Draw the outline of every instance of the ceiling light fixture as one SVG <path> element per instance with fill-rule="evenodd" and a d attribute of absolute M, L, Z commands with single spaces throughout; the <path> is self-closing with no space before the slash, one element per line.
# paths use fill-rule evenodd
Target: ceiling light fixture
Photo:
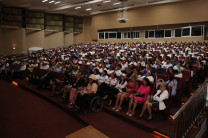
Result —
<path fill-rule="evenodd" d="M 87 8 L 86 11 L 88 11 L 92 10 L 92 8 Z"/>
<path fill-rule="evenodd" d="M 110 1 L 112 0 L 107 0 L 102 3 L 105 3 L 112 2 Z"/>
<path fill-rule="evenodd" d="M 48 3 L 54 3 L 56 1 L 51 1 Z"/>
<path fill-rule="evenodd" d="M 62 2 L 60 1 L 56 2 L 54 3 L 57 4 L 58 4 Z"/>
<path fill-rule="evenodd" d="M 44 0 L 41 2 L 47 2 L 49 0 Z"/>
<path fill-rule="evenodd" d="M 74 9 L 80 9 L 82 7 L 77 7 Z"/>
<path fill-rule="evenodd" d="M 120 2 L 116 3 L 113 3 L 113 5 L 118 5 L 122 3 Z"/>

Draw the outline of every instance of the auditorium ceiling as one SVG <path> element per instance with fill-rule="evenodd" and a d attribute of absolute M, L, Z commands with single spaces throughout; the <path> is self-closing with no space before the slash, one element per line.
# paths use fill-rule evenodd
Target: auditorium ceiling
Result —
<path fill-rule="evenodd" d="M 69 15 L 86 16 L 97 14 L 114 11 L 118 11 L 122 6 L 122 0 L 0 0 L 0 2 L 8 6 L 15 7 L 20 7 L 27 8 L 33 10 L 39 10 L 51 13 L 65 14 Z M 126 4 L 128 9 L 137 7 L 146 6 L 157 4 L 162 4 L 166 3 L 183 1 L 185 0 L 128 0 Z"/>

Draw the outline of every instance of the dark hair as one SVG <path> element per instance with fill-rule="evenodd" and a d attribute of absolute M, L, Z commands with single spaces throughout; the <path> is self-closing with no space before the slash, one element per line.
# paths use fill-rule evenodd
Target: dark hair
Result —
<path fill-rule="evenodd" d="M 146 81 L 146 85 L 149 86 L 150 86 L 151 83 L 150 83 L 149 79 L 145 77 L 145 78 L 142 79 Z"/>
<path fill-rule="evenodd" d="M 123 76 L 124 78 L 124 80 L 123 83 L 121 78 L 119 82 L 122 86 L 126 81 L 126 78 Z M 121 76 L 122 78 L 122 75 Z"/>
<path fill-rule="evenodd" d="M 91 84 L 96 83 L 97 85 L 97 81 L 95 80 L 93 80 Z M 89 81 L 89 83 L 90 83 L 90 82 Z"/>
<path fill-rule="evenodd" d="M 96 74 L 99 74 L 99 70 L 97 69 L 93 70 L 96 71 Z"/>
<path fill-rule="evenodd" d="M 178 74 L 178 70 L 173 69 L 173 73 L 175 74 Z"/>
<path fill-rule="evenodd" d="M 190 62 L 188 62 L 185 64 L 185 68 L 186 67 L 188 63 L 190 69 L 192 69 L 192 66 Z"/>
<path fill-rule="evenodd" d="M 102 71 L 106 73 L 104 74 L 107 74 L 107 71 L 105 70 Z"/>

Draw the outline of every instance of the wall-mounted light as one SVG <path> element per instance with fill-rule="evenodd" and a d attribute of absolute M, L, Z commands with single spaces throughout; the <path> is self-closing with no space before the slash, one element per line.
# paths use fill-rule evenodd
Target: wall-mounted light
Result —
<path fill-rule="evenodd" d="M 15 41 L 14 43 L 13 41 L 11 45 L 13 50 L 15 50 L 17 45 L 16 45 Z"/>

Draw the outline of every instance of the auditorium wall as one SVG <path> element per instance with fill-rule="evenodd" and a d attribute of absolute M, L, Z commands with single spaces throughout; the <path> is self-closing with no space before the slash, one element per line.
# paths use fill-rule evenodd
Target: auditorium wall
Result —
<path fill-rule="evenodd" d="M 20 29 L 8 28 L 1 28 L 2 38 L 0 46 L 1 48 L 1 55 L 5 55 L 12 54 L 21 53 L 23 50 L 23 35 L 24 29 Z"/>
<path fill-rule="evenodd" d="M 147 26 L 161 25 L 172 24 L 191 23 L 196 22 L 201 22 L 208 21 L 208 16 L 207 12 L 208 6 L 208 0 L 187 0 L 183 2 L 178 2 L 170 4 L 155 5 L 151 6 L 134 8 L 135 9 L 129 9 L 127 13 L 128 20 L 127 23 L 123 24 L 119 23 L 117 19 L 118 17 L 118 12 L 105 13 L 96 15 L 93 15 L 91 20 L 87 25 L 85 21 L 84 23 L 84 32 L 82 36 L 84 37 L 84 41 L 83 42 L 87 43 L 95 41 L 97 41 L 97 35 L 98 30 L 111 29 L 128 28 L 132 27 Z M 174 39 L 174 41 L 177 40 L 190 40 L 194 39 L 197 40 L 201 40 L 201 38 L 197 39 L 198 38 L 193 38 L 189 39 L 187 38 L 184 38 L 180 39 Z M 165 41 L 170 39 L 162 39 L 162 41 Z M 84 20 L 90 20 L 85 18 L 84 18 Z M 86 29 L 86 27 L 90 28 Z M 90 37 L 87 36 L 90 35 Z M 75 38 L 76 40 L 76 35 Z"/>
<path fill-rule="evenodd" d="M 31 47 L 41 47 L 46 49 L 65 45 L 69 45 L 74 43 L 74 37 L 73 33 L 55 32 L 47 32 L 43 30 L 29 30 L 25 29 L 9 28 L 1 28 L 0 31 L 0 55 L 18 54 L 19 53 L 25 52 Z M 12 48 L 15 47 L 15 49 Z"/>

